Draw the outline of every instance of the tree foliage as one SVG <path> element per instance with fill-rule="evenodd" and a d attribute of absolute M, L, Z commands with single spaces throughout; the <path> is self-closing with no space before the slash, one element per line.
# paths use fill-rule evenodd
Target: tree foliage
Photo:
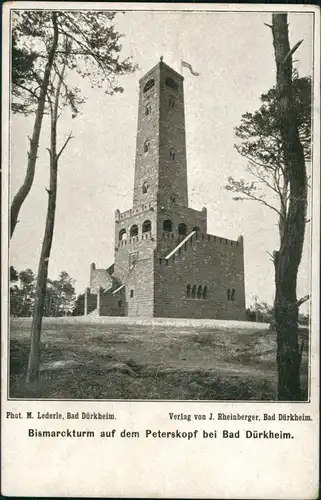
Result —
<path fill-rule="evenodd" d="M 15 316 L 28 317 L 32 315 L 32 311 L 34 303 L 35 281 L 35 275 L 31 269 L 24 270 L 18 273 L 13 266 L 10 266 L 10 315 Z"/>
<path fill-rule="evenodd" d="M 34 125 L 30 143 L 26 173 L 24 181 L 13 199 L 11 207 L 11 236 L 14 232 L 21 208 L 32 187 L 44 114 L 48 113 L 57 88 L 57 80 L 61 79 L 61 71 L 64 66 L 65 75 L 60 93 L 58 112 L 61 112 L 64 106 L 68 105 L 72 113 L 72 118 L 76 117 L 85 98 L 81 94 L 81 88 L 74 83 L 76 74 L 90 80 L 91 86 L 101 88 L 107 95 L 123 91 L 123 87 L 119 85 L 119 77 L 136 69 L 130 58 L 121 58 L 121 35 L 113 24 L 115 12 L 102 12 L 40 11 L 42 10 L 14 12 L 13 18 L 12 39 L 13 52 L 12 59 L 12 111 L 19 113 L 35 115 Z"/>
<path fill-rule="evenodd" d="M 47 284 L 45 298 L 44 316 L 51 317 L 55 317 L 71 315 L 75 307 L 75 280 L 65 271 L 61 271 L 55 280 L 48 279 Z M 10 265 L 10 315 L 17 317 L 30 317 L 33 313 L 35 294 L 35 289 L 36 279 L 35 275 L 31 269 L 27 269 L 18 273 L 14 267 Z"/>
<path fill-rule="evenodd" d="M 81 316 L 85 314 L 85 294 L 83 293 L 78 295 L 75 301 L 74 306 L 72 313 L 73 316 Z"/>
<path fill-rule="evenodd" d="M 106 11 L 102 12 L 77 12 L 59 11 L 55 12 L 38 10 L 36 11 L 18 11 L 14 13 L 12 36 L 13 45 L 12 60 L 12 89 L 15 97 L 13 104 L 15 111 L 21 111 L 19 104 L 29 105 L 27 112 L 34 112 L 39 100 L 45 67 L 48 61 L 49 53 L 53 46 L 54 28 L 56 23 L 58 37 L 54 55 L 52 72 L 65 63 L 70 72 L 89 79 L 92 87 L 102 88 L 106 94 L 112 94 L 116 92 L 123 92 L 123 87 L 118 84 L 119 76 L 134 71 L 136 67 L 129 58 L 121 59 L 120 55 L 122 48 L 121 41 L 122 35 L 118 32 L 113 24 L 115 13 Z M 73 109 L 72 98 L 81 91 L 77 86 L 71 84 L 71 77 L 68 83 L 64 83 L 65 97 Z"/>
<path fill-rule="evenodd" d="M 228 178 L 228 183 L 224 188 L 236 194 L 233 200 L 249 200 L 256 201 L 268 207 L 278 214 L 280 234 L 283 230 L 289 206 L 289 180 L 282 142 L 279 119 L 276 88 L 275 86 L 266 93 L 261 95 L 262 106 L 253 113 L 248 112 L 242 115 L 241 124 L 235 128 L 235 133 L 240 142 L 234 145 L 239 154 L 248 160 L 247 171 L 254 180 Z M 304 152 L 305 160 L 310 162 L 311 156 L 311 77 L 299 77 L 295 71 L 293 77 L 293 96 L 294 110 L 300 137 Z"/>

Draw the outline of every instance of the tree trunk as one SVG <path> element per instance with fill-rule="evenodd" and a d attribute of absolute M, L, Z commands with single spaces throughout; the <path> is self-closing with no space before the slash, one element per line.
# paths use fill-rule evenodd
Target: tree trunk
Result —
<path fill-rule="evenodd" d="M 54 105 L 51 110 L 51 130 L 50 153 L 50 186 L 48 192 L 48 204 L 45 230 L 41 253 L 40 257 L 36 284 L 34 312 L 31 330 L 29 360 L 27 374 L 27 383 L 35 382 L 39 379 L 40 356 L 40 341 L 43 315 L 47 283 L 49 261 L 53 237 L 56 207 L 57 184 L 58 161 L 61 154 L 71 137 L 69 137 L 57 155 L 57 130 L 58 108 L 60 92 L 63 79 L 64 68 L 57 87 Z"/>
<path fill-rule="evenodd" d="M 45 69 L 38 102 L 32 136 L 30 140 L 30 148 L 28 154 L 28 160 L 26 173 L 23 183 L 14 197 L 11 206 L 10 224 L 11 228 L 11 238 L 13 234 L 18 221 L 18 218 L 21 207 L 29 193 L 33 183 L 38 150 L 43 118 L 47 91 L 50 79 L 50 76 L 53 65 L 58 44 L 58 36 L 57 13 L 52 11 L 53 37 L 52 44 L 48 54 L 48 60 Z"/>
<path fill-rule="evenodd" d="M 278 115 L 287 176 L 289 183 L 289 205 L 279 251 L 275 252 L 274 262 L 276 291 L 274 304 L 275 326 L 277 337 L 278 393 L 278 400 L 301 400 L 300 377 L 300 355 L 298 335 L 298 303 L 296 293 L 298 268 L 301 260 L 305 229 L 305 223 L 307 200 L 307 185 L 304 155 L 302 145 L 300 141 L 292 97 L 292 57 L 289 44 L 287 18 L 287 14 L 273 14 L 272 31 L 277 73 Z"/>

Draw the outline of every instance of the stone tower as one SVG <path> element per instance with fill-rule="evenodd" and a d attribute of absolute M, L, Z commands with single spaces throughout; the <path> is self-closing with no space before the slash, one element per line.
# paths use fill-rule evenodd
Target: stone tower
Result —
<path fill-rule="evenodd" d="M 139 96 L 133 208 L 121 214 L 116 210 L 115 239 L 116 243 L 115 254 L 115 273 L 126 286 L 126 291 L 129 295 L 127 302 L 129 315 L 154 315 L 154 281 L 155 263 L 176 245 L 186 234 L 186 219 L 197 228 L 206 231 L 206 210 L 199 212 L 188 208 L 188 198 L 183 81 L 183 77 L 161 60 L 158 64 L 139 80 Z"/>
<path fill-rule="evenodd" d="M 200 211 L 189 208 L 188 201 L 183 77 L 163 62 L 162 57 L 158 64 L 140 78 L 133 202 L 132 208 L 122 213 L 115 211 L 115 264 L 104 270 L 91 268 L 91 293 L 98 289 L 99 293 L 90 308 L 96 307 L 100 315 L 112 315 L 243 319 L 245 306 L 244 279 L 243 237 L 233 240 L 207 234 L 207 212 L 205 208 Z M 89 293 L 86 302 L 93 299 Z"/>
<path fill-rule="evenodd" d="M 161 61 L 140 80 L 136 156 L 133 207 L 139 206 L 147 201 L 157 201 L 164 204 L 171 203 L 187 207 L 188 203 L 186 158 L 183 77 Z"/>

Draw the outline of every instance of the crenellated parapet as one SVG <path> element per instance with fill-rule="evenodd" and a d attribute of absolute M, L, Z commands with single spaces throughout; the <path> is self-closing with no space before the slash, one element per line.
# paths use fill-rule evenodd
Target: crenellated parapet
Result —
<path fill-rule="evenodd" d="M 229 255 L 236 252 L 243 254 L 243 237 L 241 236 L 236 240 L 229 239 L 219 236 L 195 232 L 193 232 L 185 238 L 185 240 L 178 242 L 177 246 L 165 257 L 159 258 L 159 264 L 170 265 L 182 257 L 192 249 L 193 252 L 197 247 L 206 248 L 213 252 L 217 249 L 226 254 Z M 166 233 L 162 234 L 167 237 Z"/>
<path fill-rule="evenodd" d="M 118 209 L 115 212 L 115 222 L 118 223 L 127 219 L 135 215 L 141 214 L 145 212 L 154 211 L 156 207 L 156 202 L 150 202 L 152 203 L 148 203 L 140 205 L 121 213 Z"/>

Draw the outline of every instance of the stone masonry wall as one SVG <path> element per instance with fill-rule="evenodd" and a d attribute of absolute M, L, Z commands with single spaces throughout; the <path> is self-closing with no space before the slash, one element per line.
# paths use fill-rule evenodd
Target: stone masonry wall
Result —
<path fill-rule="evenodd" d="M 112 285 L 112 279 L 106 269 L 96 269 L 95 265 L 93 262 L 90 267 L 90 291 L 93 293 L 97 293 L 100 288 L 107 289 L 111 287 Z"/>
<path fill-rule="evenodd" d="M 157 252 L 161 255 L 158 256 L 165 256 L 170 250 L 174 249 L 178 242 L 182 240 L 186 236 L 180 236 L 178 232 L 178 227 L 180 223 L 185 223 L 187 227 L 187 231 L 186 234 L 190 233 L 194 227 L 198 227 L 201 233 L 207 233 L 207 213 L 206 209 L 199 211 L 186 207 L 177 206 L 168 204 L 164 206 L 160 205 L 157 214 L 157 232 L 159 236 L 157 248 Z M 163 222 L 167 219 L 172 220 L 172 233 L 167 233 L 163 231 Z"/>
<path fill-rule="evenodd" d="M 96 293 L 92 293 L 90 292 L 90 288 L 87 288 L 85 294 L 85 314 L 89 314 L 97 308 L 97 295 Z"/>
<path fill-rule="evenodd" d="M 128 305 L 128 316 L 141 317 L 152 317 L 154 309 L 154 292 L 153 275 L 154 265 L 153 250 L 150 248 L 150 256 L 140 260 L 128 274 L 126 281 L 126 301 Z"/>
<path fill-rule="evenodd" d="M 158 196 L 161 203 L 164 203 L 174 197 L 178 205 L 188 207 L 188 201 L 187 174 L 186 155 L 185 122 L 184 107 L 183 77 L 165 64 L 161 62 L 160 67 L 160 105 L 159 140 L 159 187 Z"/>
<path fill-rule="evenodd" d="M 101 291 L 99 299 L 99 316 L 123 316 L 127 315 L 127 307 L 125 293 L 125 289 L 123 288 L 116 293 L 114 293 L 110 290 L 105 292 Z"/>
<path fill-rule="evenodd" d="M 244 320 L 245 316 L 244 268 L 243 255 L 243 247 L 242 240 L 238 242 L 215 237 L 208 235 L 204 235 L 198 241 L 194 235 L 187 243 L 186 250 L 184 247 L 166 262 L 155 255 L 155 269 L 154 273 L 155 281 L 155 300 L 154 315 L 158 317 L 182 317 Z M 187 298 L 187 284 L 192 288 L 196 284 L 196 292 L 199 286 L 207 287 L 206 298 Z M 227 300 L 227 289 L 235 289 L 235 300 Z"/>
<path fill-rule="evenodd" d="M 160 90 L 159 77 L 159 67 L 157 66 L 145 75 L 140 82 L 137 131 L 136 148 L 135 173 L 133 204 L 134 207 L 147 202 L 155 201 L 157 193 L 159 181 L 159 171 L 158 167 L 159 161 L 159 94 Z M 149 90 L 144 91 L 145 84 L 153 79 L 154 84 Z M 141 189 L 145 181 L 148 185 L 148 191 L 144 194 Z M 146 115 L 146 106 L 150 106 L 150 113 Z M 148 151 L 145 151 L 144 146 L 148 140 Z"/>

